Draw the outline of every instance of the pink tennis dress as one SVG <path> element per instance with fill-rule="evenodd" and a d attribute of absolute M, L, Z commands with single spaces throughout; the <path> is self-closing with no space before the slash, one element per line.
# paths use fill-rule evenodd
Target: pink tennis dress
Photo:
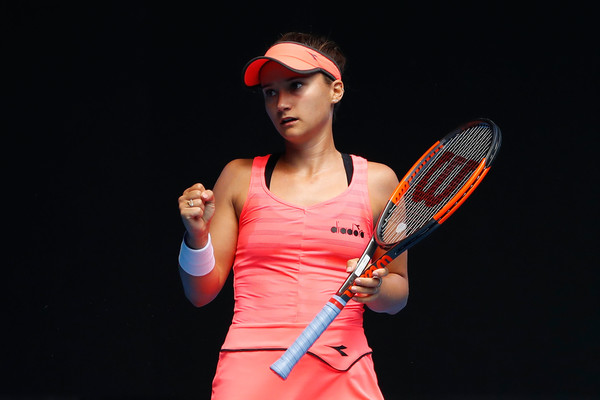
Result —
<path fill-rule="evenodd" d="M 291 372 L 286 381 L 270 370 L 270 365 L 277 360 L 321 309 L 347 277 L 346 266 L 347 260 L 359 257 L 367 245 L 373 229 L 373 221 L 367 187 L 367 162 L 363 158 L 352 156 L 354 170 L 351 182 L 345 192 L 327 201 L 308 207 L 299 207 L 276 197 L 268 189 L 265 182 L 265 169 L 269 156 L 254 158 L 248 196 L 240 217 L 238 242 L 234 267 L 234 282 L 235 304 L 233 320 L 221 350 L 213 387 L 213 400 L 252 399 L 326 399 L 339 398 L 375 400 L 383 398 L 377 383 L 369 346 L 363 330 L 363 305 L 351 300 L 338 316 Z"/>

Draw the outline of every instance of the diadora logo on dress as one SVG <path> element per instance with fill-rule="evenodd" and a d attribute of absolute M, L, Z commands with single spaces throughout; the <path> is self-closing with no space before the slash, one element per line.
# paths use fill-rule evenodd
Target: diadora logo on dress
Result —
<path fill-rule="evenodd" d="M 349 355 L 342 350 L 344 350 L 348 348 L 344 345 L 336 346 L 331 346 L 331 345 L 327 347 L 329 347 L 339 352 L 341 356 L 345 357 Z"/>
<path fill-rule="evenodd" d="M 365 234 L 358 224 L 349 224 L 346 226 L 341 226 L 338 220 L 335 225 L 330 228 L 332 233 L 358 237 L 363 238 L 365 237 Z"/>

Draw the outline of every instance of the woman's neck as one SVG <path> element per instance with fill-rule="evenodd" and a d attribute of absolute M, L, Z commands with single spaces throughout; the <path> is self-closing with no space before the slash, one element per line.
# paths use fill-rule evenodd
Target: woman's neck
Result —
<path fill-rule="evenodd" d="M 333 140 L 328 142 L 299 146 L 288 143 L 283 154 L 280 159 L 287 169 L 306 174 L 314 174 L 333 167 L 339 166 L 339 162 L 341 155 L 334 145 Z"/>
<path fill-rule="evenodd" d="M 277 196 L 295 205 L 307 207 L 330 199 L 344 192 L 348 186 L 346 172 L 342 155 L 334 146 L 305 148 L 299 149 L 294 146 L 291 150 L 288 146 L 277 162 L 271 176 L 270 191 Z"/>

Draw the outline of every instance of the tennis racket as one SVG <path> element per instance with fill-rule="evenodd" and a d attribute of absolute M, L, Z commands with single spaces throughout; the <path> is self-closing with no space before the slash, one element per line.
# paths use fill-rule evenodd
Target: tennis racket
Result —
<path fill-rule="evenodd" d="M 419 159 L 399 183 L 379 217 L 374 234 L 352 273 L 295 341 L 276 362 L 271 365 L 271 369 L 285 380 L 296 364 L 337 316 L 354 294 L 349 290 L 355 279 L 362 276 L 371 277 L 374 270 L 384 267 L 402 253 L 430 234 L 450 217 L 472 193 L 486 175 L 501 145 L 501 132 L 497 125 L 489 119 L 479 119 L 462 125 L 439 140 Z M 387 252 L 377 260 L 371 264 L 373 254 L 379 246 Z"/>

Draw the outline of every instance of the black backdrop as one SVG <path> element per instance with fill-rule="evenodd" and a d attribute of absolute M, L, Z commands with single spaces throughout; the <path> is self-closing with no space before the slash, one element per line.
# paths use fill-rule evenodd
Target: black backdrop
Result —
<path fill-rule="evenodd" d="M 295 6 L 149 4 L 145 2 L 65 4 L 22 2 L 2 6 L 3 82 L 3 166 L 5 226 L 2 303 L 0 398 L 209 398 L 211 378 L 232 311 L 230 284 L 211 305 L 197 310 L 185 301 L 178 278 L 176 259 L 182 232 L 176 201 L 182 189 L 199 180 L 211 185 L 228 159 L 264 154 L 279 148 L 279 139 L 267 120 L 259 96 L 241 86 L 241 67 L 284 31 L 299 30 L 331 35 L 347 53 L 346 94 L 334 129 L 339 149 L 391 165 L 401 176 L 432 141 L 471 117 L 487 116 L 502 127 L 505 141 L 497 163 L 480 189 L 442 230 L 410 252 L 411 296 L 407 308 L 395 316 L 366 313 L 366 327 L 384 393 L 391 399 L 472 398 L 587 398 L 598 394 L 598 259 L 594 250 L 598 212 L 597 168 L 592 149 L 597 143 L 598 55 L 591 9 L 535 1 L 519 7 L 483 2 L 391 6 L 377 3 L 302 4 Z M 394 146 L 397 154 L 382 152 Z"/>

